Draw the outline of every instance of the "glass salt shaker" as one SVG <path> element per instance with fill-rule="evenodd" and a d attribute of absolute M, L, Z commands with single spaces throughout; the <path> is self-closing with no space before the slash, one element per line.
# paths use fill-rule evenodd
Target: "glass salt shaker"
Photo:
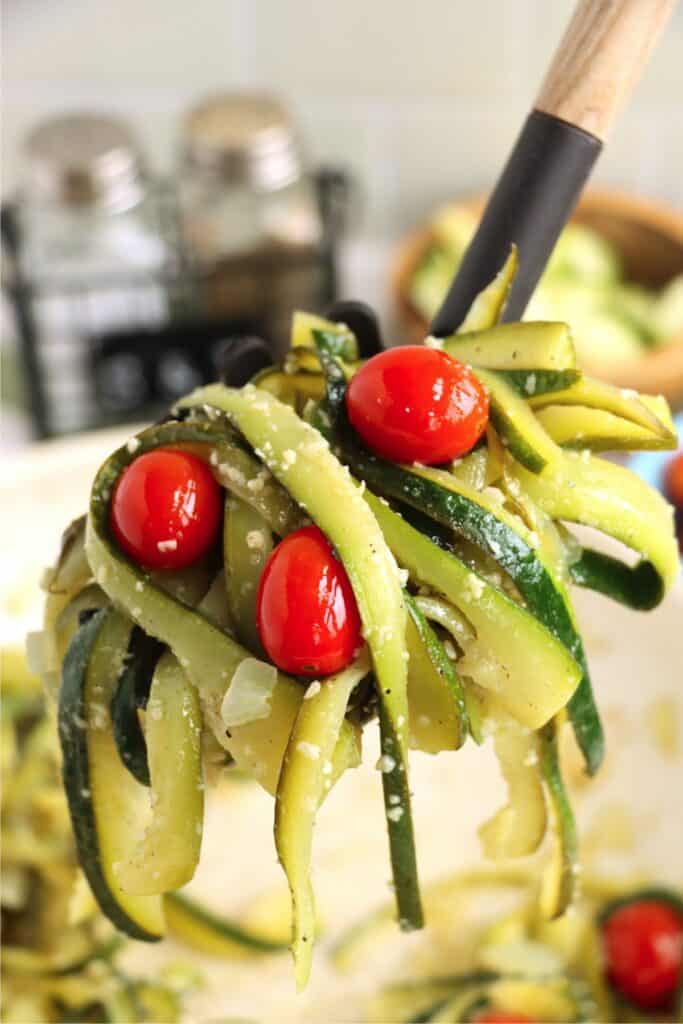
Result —
<path fill-rule="evenodd" d="M 19 256 L 21 273 L 30 290 L 37 341 L 37 358 L 45 399 L 49 433 L 64 433 L 98 422 L 90 363 L 91 339 L 112 330 L 134 326 L 153 326 L 165 321 L 169 312 L 162 271 L 169 254 L 160 226 L 159 211 L 136 138 L 124 120 L 98 114 L 78 113 L 49 119 L 38 124 L 25 139 L 23 150 L 23 178 L 17 206 L 21 243 Z M 111 387 L 132 394 L 143 388 L 142 365 L 129 358 L 111 377 Z"/>

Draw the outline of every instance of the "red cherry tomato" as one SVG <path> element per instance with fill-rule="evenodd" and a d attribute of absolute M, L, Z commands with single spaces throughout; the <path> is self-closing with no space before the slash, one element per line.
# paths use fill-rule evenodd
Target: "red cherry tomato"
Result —
<path fill-rule="evenodd" d="M 196 456 L 179 450 L 157 449 L 140 456 L 125 469 L 117 483 L 111 503 L 111 529 L 120 547 L 139 564 L 149 569 L 179 569 L 189 565 L 206 552 L 216 539 L 222 512 L 221 489 L 205 463 Z"/>
<path fill-rule="evenodd" d="M 363 365 L 349 382 L 346 400 L 348 415 L 352 425 L 370 449 L 387 460 L 402 462 L 420 462 L 431 465 L 443 463 L 463 455 L 471 450 L 486 428 L 489 406 L 487 391 L 471 370 L 442 351 L 420 346 L 404 346 L 380 352 Z"/>
<path fill-rule="evenodd" d="M 284 671 L 297 675 L 312 677 L 328 675 L 340 670 L 350 663 L 361 644 L 361 622 L 352 588 L 342 563 L 337 559 L 329 542 L 316 526 L 308 526 L 289 534 L 271 553 L 261 576 L 257 598 L 257 625 L 262 643 L 270 659 Z"/>
<path fill-rule="evenodd" d="M 683 509 L 683 449 L 671 458 L 666 467 L 664 481 L 664 486 L 665 492 L 670 501 L 679 509 Z"/>
<path fill-rule="evenodd" d="M 654 899 L 644 899 L 629 903 L 615 910 L 603 925 L 603 937 L 608 978 L 615 989 L 632 1002 L 645 1009 L 665 1008 L 670 1004 L 681 978 L 683 955 L 683 916 L 668 904 Z"/>
<path fill-rule="evenodd" d="M 473 1018 L 475 1024 L 533 1024 L 532 1018 L 523 1015 L 505 1012 L 505 1011 L 492 1010 L 490 1011 L 485 1011 L 481 1014 Z"/>

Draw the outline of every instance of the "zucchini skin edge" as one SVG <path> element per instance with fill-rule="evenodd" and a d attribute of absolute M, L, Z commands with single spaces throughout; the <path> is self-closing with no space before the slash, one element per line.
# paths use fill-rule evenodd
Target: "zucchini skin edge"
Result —
<path fill-rule="evenodd" d="M 80 865 L 103 912 L 119 930 L 138 940 L 150 942 L 159 941 L 163 936 L 147 931 L 129 917 L 112 896 L 102 870 L 95 817 L 89 795 L 90 789 L 89 782 L 87 728 L 80 727 L 79 722 L 85 721 L 84 685 L 90 656 L 106 619 L 112 612 L 112 608 L 103 608 L 86 621 L 74 636 L 65 657 L 60 692 L 58 714 L 59 737 L 63 756 L 63 779 Z"/>

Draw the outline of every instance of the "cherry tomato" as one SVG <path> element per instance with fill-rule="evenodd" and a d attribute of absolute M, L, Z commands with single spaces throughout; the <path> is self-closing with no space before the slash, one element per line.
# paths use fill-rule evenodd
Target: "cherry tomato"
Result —
<path fill-rule="evenodd" d="M 179 569 L 189 565 L 206 552 L 216 539 L 222 512 L 221 489 L 205 463 L 196 456 L 179 450 L 157 449 L 137 457 L 121 474 L 114 491 L 111 507 L 111 529 L 120 547 L 139 564 L 149 569 Z"/>
<path fill-rule="evenodd" d="M 679 509 L 683 509 L 683 449 L 671 458 L 666 467 L 664 481 L 664 488 L 667 496 L 672 503 Z"/>
<path fill-rule="evenodd" d="M 257 625 L 262 643 L 271 660 L 284 671 L 297 675 L 312 677 L 328 675 L 340 670 L 350 663 L 361 644 L 361 623 L 355 598 L 346 572 L 323 533 L 316 526 L 308 526 L 289 534 L 271 553 L 261 576 L 257 598 Z"/>
<path fill-rule="evenodd" d="M 644 899 L 629 903 L 615 910 L 603 925 L 603 937 L 608 978 L 615 989 L 632 1002 L 645 1009 L 656 1009 L 666 1007 L 670 1004 L 681 978 L 683 955 L 683 915 L 661 900 Z"/>
<path fill-rule="evenodd" d="M 481 1014 L 473 1018 L 475 1024 L 533 1024 L 532 1019 L 523 1015 L 496 1010 L 485 1011 Z"/>
<path fill-rule="evenodd" d="M 347 412 L 352 425 L 370 449 L 387 460 L 402 462 L 419 462 L 432 465 L 446 462 L 470 452 L 487 425 L 489 405 L 487 391 L 470 369 L 440 350 L 419 346 L 403 346 L 379 353 L 366 362 L 351 379 L 347 391 Z"/>

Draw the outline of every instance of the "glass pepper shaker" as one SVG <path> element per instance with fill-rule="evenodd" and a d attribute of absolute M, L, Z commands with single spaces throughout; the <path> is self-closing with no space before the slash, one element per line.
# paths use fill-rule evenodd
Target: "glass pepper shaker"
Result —
<path fill-rule="evenodd" d="M 263 326 L 277 353 L 286 348 L 291 314 L 296 307 L 315 308 L 319 303 L 322 272 L 320 253 L 322 232 L 315 187 L 305 166 L 292 122 L 283 105 L 268 95 L 224 94 L 210 97 L 191 110 L 185 119 L 182 138 L 180 203 L 183 238 L 199 280 L 200 301 L 205 314 L 214 319 L 253 318 Z"/>

